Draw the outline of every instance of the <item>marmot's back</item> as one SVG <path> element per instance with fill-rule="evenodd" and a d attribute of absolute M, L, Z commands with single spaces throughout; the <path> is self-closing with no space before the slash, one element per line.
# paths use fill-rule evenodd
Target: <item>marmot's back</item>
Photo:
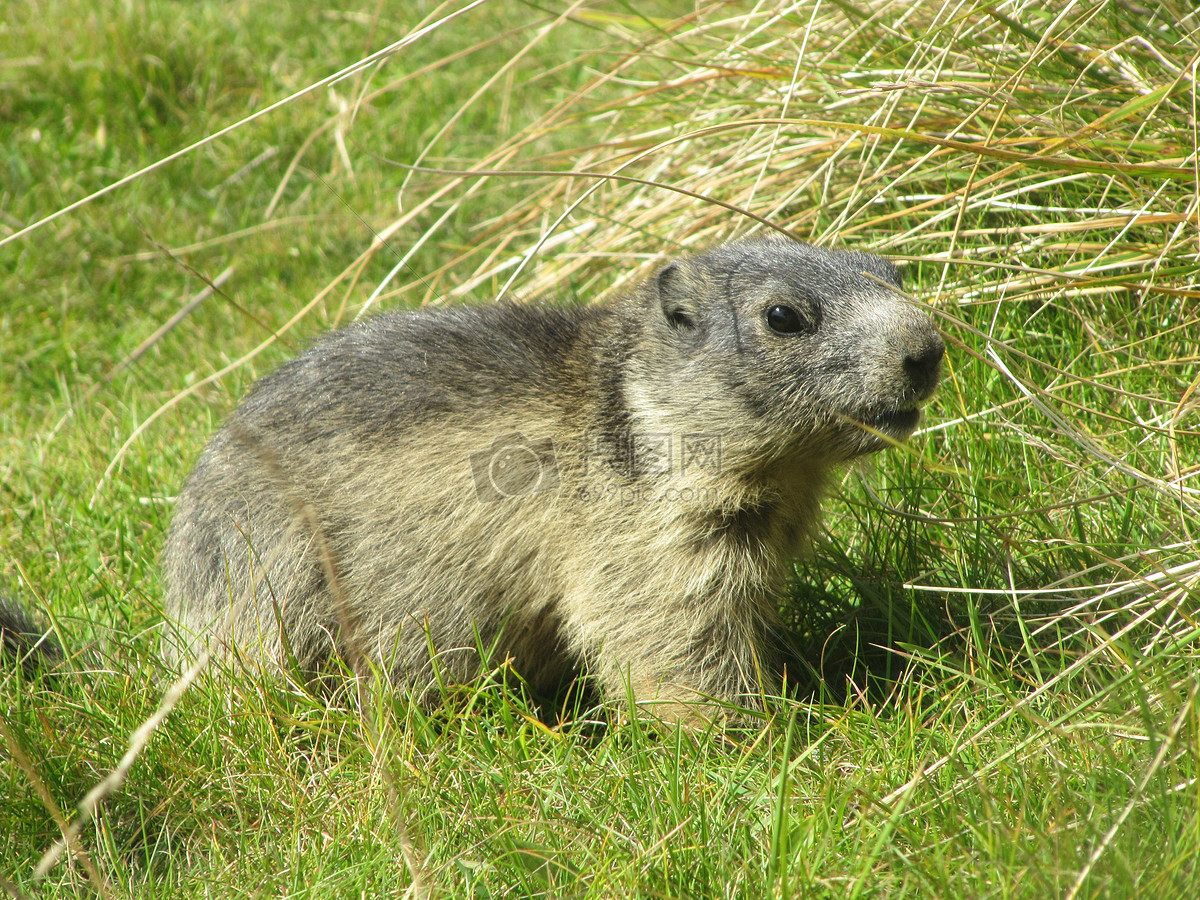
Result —
<path fill-rule="evenodd" d="M 620 697 L 628 682 L 639 700 L 683 700 L 702 695 L 745 703 L 779 684 L 769 633 L 787 561 L 813 527 L 829 468 L 908 436 L 937 380 L 943 344 L 925 315 L 887 288 L 900 282 L 891 264 L 866 254 L 827 251 L 781 240 L 740 241 L 666 266 L 625 298 L 605 305 L 571 309 L 502 305 L 395 313 L 337 332 L 256 385 L 205 451 L 182 492 L 164 556 L 169 614 L 181 626 L 185 646 L 238 644 L 246 657 L 314 669 L 330 653 L 367 652 L 405 685 L 430 685 L 430 645 L 452 678 L 468 678 L 479 668 L 478 647 L 493 648 L 540 688 L 582 665 L 594 672 L 607 695 Z"/>
<path fill-rule="evenodd" d="M 389 433 L 442 418 L 468 415 L 529 397 L 551 397 L 570 387 L 565 382 L 566 359 L 579 341 L 581 324 L 596 315 L 585 310 L 497 304 L 385 314 L 323 337 L 312 349 L 257 382 L 231 419 L 251 427 L 268 426 L 280 431 L 287 429 Z"/>

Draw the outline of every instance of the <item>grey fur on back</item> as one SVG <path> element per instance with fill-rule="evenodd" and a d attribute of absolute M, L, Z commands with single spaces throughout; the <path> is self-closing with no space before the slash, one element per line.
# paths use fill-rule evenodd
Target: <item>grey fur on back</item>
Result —
<path fill-rule="evenodd" d="M 334 333 L 257 384 L 207 447 L 182 491 L 164 553 L 168 613 L 179 626 L 185 651 L 235 644 L 247 658 L 314 671 L 330 655 L 364 652 L 403 686 L 426 690 L 433 682 L 430 647 L 451 679 L 469 679 L 479 670 L 478 644 L 493 645 L 539 691 L 583 665 L 607 695 L 661 703 L 667 716 L 689 715 L 678 703 L 706 696 L 746 704 L 779 687 L 779 660 L 769 637 L 788 562 L 815 527 L 827 476 L 839 464 L 908 437 L 937 379 L 943 344 L 924 313 L 885 287 L 900 281 L 891 263 L 862 253 L 828 251 L 780 239 L 744 240 L 668 264 L 622 300 L 573 308 L 500 304 L 394 313 Z"/>

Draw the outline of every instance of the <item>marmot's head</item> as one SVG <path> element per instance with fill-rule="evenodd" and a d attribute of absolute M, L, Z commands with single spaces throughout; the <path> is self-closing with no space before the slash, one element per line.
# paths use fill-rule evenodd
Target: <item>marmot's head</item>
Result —
<path fill-rule="evenodd" d="M 828 250 L 773 237 L 738 241 L 664 266 L 639 295 L 649 320 L 645 321 L 625 389 L 636 421 L 645 429 L 685 433 L 719 432 L 731 463 L 742 457 L 746 464 L 800 454 L 816 462 L 842 462 L 907 438 L 919 422 L 921 405 L 930 397 L 938 380 L 945 345 L 925 312 L 899 294 L 900 277 L 892 263 L 866 253 Z"/>

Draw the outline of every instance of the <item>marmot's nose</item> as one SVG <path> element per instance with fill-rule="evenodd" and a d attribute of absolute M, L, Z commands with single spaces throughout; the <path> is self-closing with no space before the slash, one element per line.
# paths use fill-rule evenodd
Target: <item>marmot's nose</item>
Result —
<path fill-rule="evenodd" d="M 944 355 L 944 341 L 931 327 L 928 333 L 923 339 L 914 341 L 907 351 L 903 363 L 913 389 L 922 398 L 931 393 L 936 385 L 939 377 L 940 365 Z"/>

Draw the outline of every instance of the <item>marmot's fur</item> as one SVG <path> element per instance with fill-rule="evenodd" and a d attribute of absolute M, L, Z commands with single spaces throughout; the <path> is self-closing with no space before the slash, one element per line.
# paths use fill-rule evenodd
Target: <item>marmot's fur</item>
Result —
<path fill-rule="evenodd" d="M 709 697 L 753 706 L 760 691 L 778 690 L 781 664 L 771 636 L 787 565 L 817 523 L 819 502 L 832 468 L 909 436 L 938 379 L 944 344 L 925 313 L 888 288 L 901 282 L 892 263 L 864 253 L 829 251 L 781 239 L 743 240 L 667 264 L 622 300 L 573 308 L 506 304 L 396 312 L 336 332 L 258 383 L 207 447 L 182 491 L 164 554 L 168 612 L 188 647 L 236 645 L 243 656 L 314 671 L 329 655 L 364 653 L 402 685 L 423 689 L 434 683 L 431 651 L 449 679 L 468 679 L 479 671 L 481 647 L 512 664 L 535 690 L 548 689 L 582 665 L 608 697 L 664 702 L 667 716 L 686 714 L 675 703 Z"/>

